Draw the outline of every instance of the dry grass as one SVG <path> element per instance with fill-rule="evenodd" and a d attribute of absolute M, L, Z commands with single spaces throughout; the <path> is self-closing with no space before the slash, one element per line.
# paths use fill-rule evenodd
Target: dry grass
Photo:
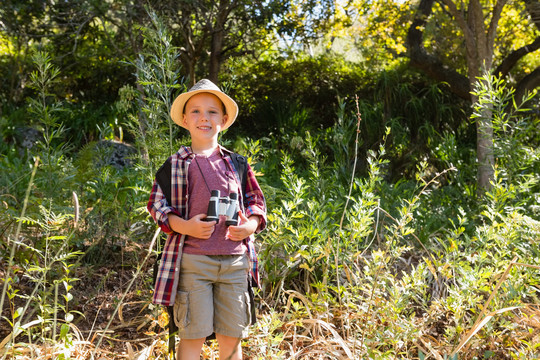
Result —
<path fill-rule="evenodd" d="M 386 299 L 376 296 L 364 299 L 373 303 L 363 305 L 362 309 L 371 309 L 367 312 L 355 306 L 337 304 L 324 306 L 314 303 L 310 296 L 292 290 L 284 291 L 282 304 L 266 304 L 266 299 L 260 299 L 261 306 L 258 323 L 252 330 L 250 337 L 244 340 L 244 359 L 354 359 L 367 358 L 376 353 L 382 358 L 385 351 L 402 359 L 416 359 L 420 350 L 429 359 L 442 359 L 453 353 L 458 354 L 460 359 L 470 359 L 484 354 L 489 348 L 501 359 L 509 358 L 512 350 L 519 352 L 525 342 L 532 344 L 540 344 L 540 306 L 533 304 L 490 310 L 490 304 L 512 267 L 523 265 L 513 261 L 497 280 L 495 288 L 483 305 L 473 325 L 461 333 L 460 344 L 449 343 L 440 329 L 449 326 L 452 321 L 451 315 L 430 318 L 430 313 L 404 320 L 418 327 L 418 336 L 396 345 L 378 340 L 373 335 L 391 327 L 383 315 Z M 150 293 L 146 291 L 138 297 L 132 294 L 124 298 L 131 300 L 119 304 L 115 310 L 110 306 L 87 307 L 87 321 L 80 321 L 79 325 L 70 324 L 71 342 L 44 343 L 38 340 L 30 341 L 27 334 L 43 324 L 37 320 L 24 325 L 10 346 L 12 333 L 5 336 L 0 344 L 0 356 L 9 359 L 62 359 L 84 360 L 92 358 L 104 360 L 125 359 L 133 360 L 152 359 L 164 359 L 167 349 L 166 312 L 153 310 L 148 301 Z M 483 327 L 495 317 L 504 317 L 515 325 L 512 331 L 488 334 Z M 204 346 L 203 359 L 218 359 L 217 343 L 211 342 Z M 108 301 L 120 296 L 121 289 L 110 283 L 104 291 L 110 292 L 109 296 L 100 295 Z M 487 338 L 493 347 L 486 346 Z M 105 328 L 108 321 L 111 325 Z"/>

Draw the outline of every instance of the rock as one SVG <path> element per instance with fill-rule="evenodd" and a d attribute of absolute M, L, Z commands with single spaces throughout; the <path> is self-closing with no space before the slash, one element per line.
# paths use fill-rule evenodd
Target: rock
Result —
<path fill-rule="evenodd" d="M 30 151 L 35 148 L 39 141 L 43 140 L 43 134 L 38 130 L 31 127 L 19 127 L 15 129 L 14 136 L 15 141 L 17 150 L 20 156 L 22 156 L 28 151 Z"/>
<path fill-rule="evenodd" d="M 132 167 L 134 162 L 133 157 L 138 151 L 131 145 L 122 142 L 111 140 L 100 140 L 95 145 L 95 151 L 97 156 L 96 163 L 97 166 L 112 166 L 118 169 L 122 169 L 126 167 Z"/>

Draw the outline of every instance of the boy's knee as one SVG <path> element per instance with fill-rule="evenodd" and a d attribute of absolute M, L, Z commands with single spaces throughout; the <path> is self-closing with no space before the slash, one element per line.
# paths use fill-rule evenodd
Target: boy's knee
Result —
<path fill-rule="evenodd" d="M 237 338 L 223 335 L 216 332 L 216 338 L 218 342 L 220 351 L 220 358 L 230 359 L 235 360 L 241 360 L 242 358 L 241 342 L 241 338 Z"/>
<path fill-rule="evenodd" d="M 199 339 L 181 339 L 178 345 L 178 350 L 185 350 L 202 349 L 202 347 L 206 339 L 207 338 L 201 338 Z"/>
<path fill-rule="evenodd" d="M 234 337 L 228 336 L 222 334 L 216 333 L 216 340 L 217 338 L 218 342 L 222 342 L 231 344 L 238 344 L 241 342 L 241 338 Z"/>

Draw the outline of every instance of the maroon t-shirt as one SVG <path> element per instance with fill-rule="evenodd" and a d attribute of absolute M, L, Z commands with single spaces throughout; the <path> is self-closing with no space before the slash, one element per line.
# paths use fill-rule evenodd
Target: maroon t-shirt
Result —
<path fill-rule="evenodd" d="M 221 156 L 219 149 L 215 149 L 217 150 L 209 156 L 197 154 L 190 164 L 188 172 L 188 204 L 189 218 L 198 214 L 207 213 L 209 199 L 211 190 L 219 190 L 221 197 L 228 196 L 232 192 L 239 193 L 239 189 L 234 172 Z M 226 238 L 227 229 L 225 216 L 220 216 L 220 221 L 216 225 L 215 230 L 209 239 L 202 239 L 190 236 L 186 236 L 183 251 L 184 253 L 201 255 L 237 255 L 245 253 L 246 247 L 242 241 L 233 241 Z M 205 179 L 208 186 L 205 183 Z"/>

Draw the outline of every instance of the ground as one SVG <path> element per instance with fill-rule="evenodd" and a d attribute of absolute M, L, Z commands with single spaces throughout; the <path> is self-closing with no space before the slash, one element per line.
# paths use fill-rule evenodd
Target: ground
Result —
<path fill-rule="evenodd" d="M 68 310 L 74 314 L 71 330 L 74 340 L 85 343 L 86 349 L 93 349 L 106 329 L 106 331 L 99 348 L 108 353 L 107 359 L 112 359 L 111 354 L 124 355 L 132 351 L 136 353 L 165 337 L 167 319 L 159 307 L 154 307 L 151 303 L 151 291 L 152 265 L 149 261 L 126 293 L 126 291 L 137 271 L 137 267 L 115 262 L 98 265 L 80 265 L 72 276 L 78 278 L 71 291 L 73 298 L 68 304 Z M 0 323 L 0 342 L 11 334 L 12 327 L 6 319 L 12 319 L 11 310 L 25 306 L 27 299 L 16 296 L 13 301 L 5 300 L 4 310 L 2 314 L 5 318 Z M 32 295 L 33 283 L 20 271 L 16 272 L 14 288 L 18 290 L 18 295 Z M 39 343 L 42 336 L 42 326 L 38 324 L 32 327 L 32 335 L 21 334 L 15 339 L 19 345 Z M 40 299 L 35 295 L 23 319 L 23 325 L 37 319 L 40 307 L 36 306 Z M 0 276 L 5 279 L 5 269 L 2 265 Z M 59 319 L 64 319 L 64 312 L 58 314 Z M 53 302 L 52 294 L 48 301 Z M 44 335 L 50 337 L 50 332 Z M 123 302 L 119 304 L 124 295 Z"/>

